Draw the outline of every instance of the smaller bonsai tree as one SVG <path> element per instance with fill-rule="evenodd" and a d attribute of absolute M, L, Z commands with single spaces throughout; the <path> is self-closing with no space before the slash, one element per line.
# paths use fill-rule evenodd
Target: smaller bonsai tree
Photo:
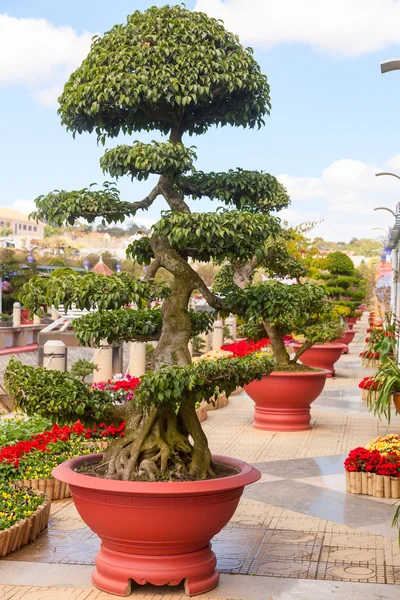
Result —
<path fill-rule="evenodd" d="M 360 273 L 356 270 L 352 261 L 347 255 L 342 252 L 338 251 L 329 254 L 326 258 L 322 266 L 323 270 L 319 276 L 324 282 L 324 286 L 327 294 L 334 302 L 338 309 L 338 313 L 345 317 L 353 317 L 357 316 L 357 309 L 366 296 L 366 282 Z"/>
<path fill-rule="evenodd" d="M 223 302 L 230 305 L 232 309 L 244 316 L 246 322 L 241 331 L 250 338 L 256 340 L 268 336 L 274 353 L 275 371 L 302 370 L 309 370 L 309 368 L 298 364 L 298 360 L 304 352 L 314 344 L 334 340 L 340 338 L 345 328 L 344 322 L 335 314 L 333 304 L 327 300 L 324 289 L 320 286 L 309 283 L 288 285 L 274 280 L 270 280 L 258 284 L 250 285 L 243 289 L 238 288 L 227 292 Z M 284 341 L 284 337 L 294 334 L 304 342 L 291 360 Z"/>

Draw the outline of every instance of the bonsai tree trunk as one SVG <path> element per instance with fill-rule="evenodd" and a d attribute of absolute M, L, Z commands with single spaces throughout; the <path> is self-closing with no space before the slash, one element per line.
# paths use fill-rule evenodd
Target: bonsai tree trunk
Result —
<path fill-rule="evenodd" d="M 104 461 L 107 467 L 107 477 L 128 480 L 144 478 L 154 480 L 160 475 L 165 476 L 168 472 L 169 478 L 191 477 L 200 479 L 215 475 L 211 466 L 211 456 L 207 440 L 196 414 L 195 400 L 183 398 L 176 412 L 168 408 L 140 409 L 134 406 L 127 407 L 125 437 L 110 445 L 105 454 Z M 163 325 L 159 341 L 155 350 L 152 365 L 153 370 L 157 371 L 164 366 L 185 365 L 192 363 L 188 347 L 191 333 L 188 305 L 191 294 L 198 284 L 198 277 L 188 264 L 186 260 L 173 250 L 166 239 L 154 237 L 151 241 L 157 267 L 165 267 L 173 276 L 169 297 L 163 301 L 162 310 Z M 174 202 L 179 202 L 179 198 L 175 198 Z M 154 268 L 151 274 L 154 278 Z M 163 187 L 167 187 L 164 180 Z"/>
<path fill-rule="evenodd" d="M 278 327 L 274 326 L 267 322 L 264 322 L 264 326 L 270 339 L 272 347 L 274 352 L 275 362 L 278 369 L 283 370 L 291 364 L 290 357 L 286 349 L 285 345 L 283 341 L 283 337 L 282 333 Z"/>

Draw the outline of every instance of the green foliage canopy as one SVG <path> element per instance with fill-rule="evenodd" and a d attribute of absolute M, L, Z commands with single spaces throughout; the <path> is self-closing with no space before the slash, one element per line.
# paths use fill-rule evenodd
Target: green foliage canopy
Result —
<path fill-rule="evenodd" d="M 74 333 L 81 345 L 86 346 L 90 345 L 99 346 L 101 341 L 105 339 L 110 345 L 114 345 L 135 340 L 158 339 L 162 328 L 162 316 L 160 308 L 141 310 L 122 308 L 117 310 L 107 311 L 97 311 L 73 320 L 73 327 Z M 215 317 L 215 313 L 189 310 L 191 326 L 191 336 L 195 336 L 201 333 L 211 331 Z"/>
<path fill-rule="evenodd" d="M 40 315 L 44 314 L 44 307 L 51 306 L 57 308 L 62 304 L 66 312 L 74 303 L 79 310 L 90 310 L 94 308 L 101 310 L 117 309 L 131 303 L 135 303 L 140 306 L 143 301 L 159 299 L 168 296 L 168 289 L 165 285 L 142 281 L 127 273 L 118 273 L 108 276 L 104 276 L 91 272 L 81 275 L 70 269 L 56 269 L 49 278 L 33 277 L 24 287 L 20 297 L 23 305 L 34 313 Z"/>
<path fill-rule="evenodd" d="M 253 128 L 263 124 L 263 116 L 270 112 L 269 86 L 250 50 L 242 47 L 236 36 L 226 31 L 222 23 L 202 13 L 189 11 L 179 6 L 166 6 L 161 8 L 153 7 L 143 12 L 136 11 L 128 17 L 126 24 L 115 26 L 102 37 L 95 37 L 90 52 L 79 68 L 71 75 L 60 98 L 60 113 L 63 125 L 75 133 L 96 130 L 97 134 L 114 137 L 118 134 L 144 130 L 158 130 L 166 134 L 175 129 L 192 134 L 205 133 L 210 126 L 228 124 Z"/>
<path fill-rule="evenodd" d="M 218 200 L 228 205 L 232 205 L 239 210 L 251 212 L 269 212 L 287 207 L 290 201 L 285 189 L 273 176 L 267 173 L 238 169 L 217 173 L 213 172 L 209 173 L 198 171 L 179 179 L 178 184 L 182 191 L 195 199 L 199 199 L 205 196 L 213 200 Z"/>

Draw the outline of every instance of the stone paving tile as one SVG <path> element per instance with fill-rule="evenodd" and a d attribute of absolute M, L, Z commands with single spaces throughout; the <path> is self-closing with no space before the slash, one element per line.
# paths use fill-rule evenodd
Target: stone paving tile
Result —
<path fill-rule="evenodd" d="M 115 595 L 106 593 L 95 589 L 76 589 L 68 588 L 16 586 L 8 586 L 0 585 L 0 600 L 18 600 L 22 598 L 25 600 L 105 600 L 116 598 Z M 158 593 L 156 594 L 151 590 L 143 592 L 135 590 L 133 598 L 136 600 L 187 600 L 187 596 L 176 594 L 168 594 Z M 209 596 L 200 595 L 196 597 L 199 600 L 211 600 Z M 213 598 L 212 600 L 230 600 L 222 598 Z"/>

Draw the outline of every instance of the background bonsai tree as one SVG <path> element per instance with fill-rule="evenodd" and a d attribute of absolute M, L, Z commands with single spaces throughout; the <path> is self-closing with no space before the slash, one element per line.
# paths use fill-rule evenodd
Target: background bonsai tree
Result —
<path fill-rule="evenodd" d="M 322 265 L 323 270 L 320 275 L 320 279 L 324 280 L 324 286 L 327 294 L 334 302 L 337 307 L 339 314 L 352 317 L 357 316 L 357 309 L 366 296 L 367 286 L 366 281 L 362 276 L 355 268 L 351 259 L 344 253 L 338 251 L 328 254 Z M 348 310 L 344 312 L 343 308 Z"/>
<path fill-rule="evenodd" d="M 159 339 L 152 360 L 152 371 L 143 376 L 131 404 L 115 406 L 105 392 L 89 389 L 70 374 L 34 369 L 11 360 L 5 378 L 8 391 L 25 412 L 49 415 L 54 420 L 126 420 L 125 436 L 109 446 L 101 466 L 106 477 L 126 480 L 168 478 L 204 478 L 215 474 L 207 441 L 195 412 L 195 403 L 235 389 L 270 372 L 273 366 L 269 358 L 252 356 L 191 364 L 188 341 L 210 327 L 210 317 L 187 310 L 190 297 L 196 289 L 216 311 L 229 310 L 233 302 L 211 292 L 189 261 L 228 263 L 235 284 L 244 289 L 258 265 L 266 264 L 283 274 L 294 261 L 288 253 L 278 262 L 274 239 L 278 245 L 285 236 L 279 221 L 269 213 L 289 205 L 289 197 L 276 179 L 267 173 L 237 169 L 222 173 L 205 173 L 194 169 L 195 150 L 184 145 L 183 136 L 205 134 L 211 126 L 260 127 L 270 108 L 269 86 L 250 50 L 242 47 L 236 36 L 226 31 L 221 22 L 180 7 L 153 8 L 129 16 L 125 25 L 117 25 L 102 37 L 95 38 L 87 58 L 71 76 L 61 96 L 59 113 L 63 124 L 71 133 L 95 132 L 100 144 L 121 134 L 129 135 L 138 131 L 158 131 L 168 139 L 151 143 L 135 142 L 108 149 L 100 161 L 103 171 L 116 178 L 126 175 L 143 181 L 155 173 L 159 180 L 142 201 L 129 202 L 121 200 L 114 183 L 72 191 L 55 191 L 38 198 L 35 217 L 53 225 L 73 224 L 79 217 L 91 222 L 100 217 L 108 223 L 131 219 L 139 209 L 148 209 L 158 196 L 163 196 L 169 209 L 153 227 L 151 234 L 132 243 L 127 253 L 147 269 L 145 281 L 140 281 L 127 272 L 104 277 L 90 273 L 80 276 L 63 269 L 46 280 L 35 278 L 24 287 L 23 303 L 39 315 L 45 306 L 76 303 L 77 307 L 98 310 L 73 322 L 74 331 L 83 345 L 95 345 L 105 338 L 111 345 L 129 340 Z M 213 213 L 192 213 L 186 200 L 205 197 L 221 201 L 226 208 Z M 168 286 L 153 283 L 161 267 L 169 273 Z M 162 302 L 159 308 L 146 308 L 153 300 Z M 138 310 L 122 308 L 128 303 L 136 303 Z"/>
<path fill-rule="evenodd" d="M 304 352 L 314 344 L 334 340 L 340 338 L 346 327 L 342 319 L 335 313 L 332 303 L 328 302 L 323 287 L 310 283 L 288 285 L 272 279 L 261 283 L 247 286 L 243 289 L 234 286 L 226 290 L 225 303 L 230 305 L 231 309 L 244 316 L 246 323 L 241 329 L 241 333 L 254 340 L 265 338 L 267 334 L 273 350 L 275 371 L 302 370 L 311 370 L 307 367 L 298 364 L 298 360 Z M 284 339 L 287 335 L 294 335 L 304 342 L 294 356 L 290 358 Z"/>

